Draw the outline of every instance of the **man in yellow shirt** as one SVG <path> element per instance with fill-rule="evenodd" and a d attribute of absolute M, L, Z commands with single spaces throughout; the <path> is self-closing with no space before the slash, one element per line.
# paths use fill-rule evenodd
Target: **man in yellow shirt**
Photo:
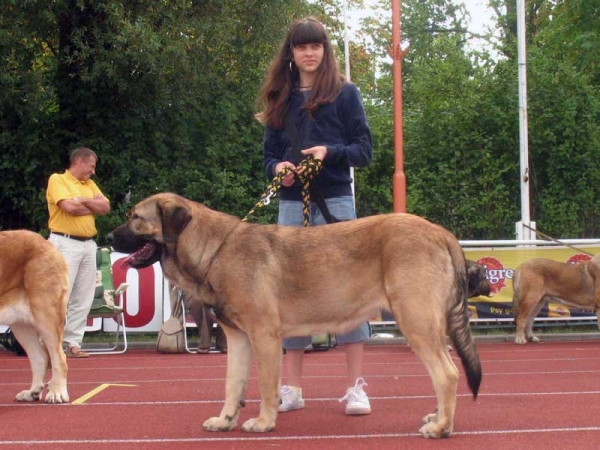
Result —
<path fill-rule="evenodd" d="M 64 256 L 69 268 L 70 291 L 67 312 L 67 316 L 63 339 L 68 357 L 89 357 L 89 353 L 82 352 L 81 347 L 88 315 L 94 297 L 97 271 L 96 260 L 97 245 L 94 239 L 97 234 L 94 216 L 107 214 L 110 210 L 110 203 L 91 178 L 94 174 L 98 158 L 95 152 L 88 148 L 82 147 L 72 151 L 69 168 L 62 174 L 55 173 L 50 176 L 46 192 L 49 214 L 49 228 L 51 232 L 49 240 Z"/>

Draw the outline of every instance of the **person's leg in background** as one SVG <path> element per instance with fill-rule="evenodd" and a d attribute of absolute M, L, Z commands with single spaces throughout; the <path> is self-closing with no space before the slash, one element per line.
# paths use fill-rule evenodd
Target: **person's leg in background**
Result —
<path fill-rule="evenodd" d="M 336 335 L 336 342 L 345 349 L 347 365 L 347 387 L 345 395 L 339 401 L 347 400 L 347 405 L 345 410 L 347 415 L 358 415 L 369 414 L 371 410 L 370 402 L 363 388 L 368 384 L 364 381 L 363 374 L 363 361 L 365 341 L 370 337 L 370 325 L 366 322 L 348 333 Z"/>
<path fill-rule="evenodd" d="M 304 403 L 301 386 L 302 376 L 302 369 L 304 350 L 311 342 L 311 337 L 295 337 L 293 338 L 283 339 L 283 347 L 286 351 L 284 358 L 284 363 L 286 375 L 286 384 L 281 386 L 280 393 L 280 402 L 279 411 L 282 412 L 304 408 Z M 278 225 L 303 227 L 302 201 L 286 201 L 280 200 L 279 204 Z"/>
<path fill-rule="evenodd" d="M 302 367 L 305 348 L 311 343 L 311 337 L 298 337 L 288 338 L 283 340 L 283 346 L 286 351 L 285 358 L 284 357 L 286 372 L 286 384 L 281 386 L 280 393 L 280 405 L 278 409 L 281 412 L 290 411 L 303 408 L 305 404 L 302 394 Z"/>
<path fill-rule="evenodd" d="M 222 327 L 217 324 L 215 332 L 215 341 L 217 350 L 222 353 L 227 353 L 227 342 L 225 333 L 222 328 Z"/>
<path fill-rule="evenodd" d="M 66 354 L 70 357 L 89 357 L 88 353 L 81 351 L 81 346 L 89 313 L 94 297 L 96 283 L 97 265 L 97 246 L 94 240 L 81 242 L 64 237 L 51 234 L 49 241 L 63 254 L 69 269 L 69 296 L 66 322 L 63 337 L 63 343 L 66 347 Z"/>
<path fill-rule="evenodd" d="M 202 354 L 209 353 L 212 342 L 211 331 L 212 321 L 209 328 L 209 322 L 207 318 L 208 311 L 202 302 L 195 300 L 190 300 L 190 313 L 197 327 L 199 336 L 199 340 L 197 349 L 197 353 Z"/>
<path fill-rule="evenodd" d="M 363 388 L 366 384 L 363 378 L 363 366 L 364 344 L 370 337 L 370 325 L 365 322 L 355 329 L 347 333 L 335 335 L 337 344 L 344 347 L 346 356 L 348 381 L 346 393 L 340 401 L 347 400 L 346 414 L 353 415 L 369 414 L 371 410 L 369 400 Z M 356 219 L 356 213 L 354 207 L 354 198 L 349 196 L 324 199 L 330 214 L 339 220 L 351 220 Z M 326 225 L 326 221 L 317 206 L 314 203 L 311 207 L 311 224 L 315 226 Z"/>

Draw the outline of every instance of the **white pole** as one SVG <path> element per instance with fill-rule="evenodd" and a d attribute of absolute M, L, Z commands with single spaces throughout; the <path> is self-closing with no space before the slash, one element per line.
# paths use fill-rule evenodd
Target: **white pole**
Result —
<path fill-rule="evenodd" d="M 345 65 L 345 75 L 347 80 L 350 81 L 351 77 L 350 76 L 350 71 L 349 48 L 348 25 L 348 9 L 347 0 L 345 0 L 343 4 L 344 18 L 344 43 Z"/>
<path fill-rule="evenodd" d="M 350 73 L 350 65 L 349 48 L 348 25 L 348 9 L 347 0 L 344 0 L 343 6 L 344 24 L 344 44 L 345 66 L 345 76 L 348 82 L 351 80 Z M 350 174 L 352 179 L 351 188 L 352 186 L 353 199 L 355 196 L 354 173 L 354 167 L 350 167 Z"/>
<path fill-rule="evenodd" d="M 525 42 L 526 33 L 525 22 L 525 0 L 517 0 L 517 27 L 518 49 L 518 64 L 519 120 L 520 160 L 520 181 L 521 203 L 521 221 L 517 223 L 517 239 L 521 239 L 528 240 L 532 239 L 532 231 L 525 226 L 531 227 L 530 212 L 529 173 L 528 140 L 528 123 L 527 100 L 526 43 Z"/>

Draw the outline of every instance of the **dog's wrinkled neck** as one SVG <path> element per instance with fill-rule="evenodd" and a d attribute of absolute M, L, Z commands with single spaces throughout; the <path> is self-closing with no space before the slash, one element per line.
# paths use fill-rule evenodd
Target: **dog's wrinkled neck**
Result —
<path fill-rule="evenodd" d="M 241 222 L 240 221 L 230 228 L 230 229 L 224 237 L 217 248 L 211 256 L 208 261 L 207 267 L 203 276 L 202 275 L 199 279 L 193 275 L 194 270 L 185 268 L 187 273 L 193 278 L 200 284 L 206 283 L 210 284 L 208 280 L 209 273 L 212 266 L 218 255 L 230 236 Z M 209 288 L 212 290 L 212 287 Z"/>

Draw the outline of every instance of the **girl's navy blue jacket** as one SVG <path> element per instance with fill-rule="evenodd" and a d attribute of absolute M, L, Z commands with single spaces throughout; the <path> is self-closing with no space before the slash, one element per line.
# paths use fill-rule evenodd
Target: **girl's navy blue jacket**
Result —
<path fill-rule="evenodd" d="M 302 107 L 306 100 L 307 91 L 296 91 L 291 95 L 288 113 L 293 115 L 303 149 L 322 145 L 327 147 L 327 154 L 323 163 L 323 167 L 316 179 L 325 198 L 352 195 L 350 167 L 362 167 L 368 165 L 372 158 L 372 143 L 370 131 L 358 89 L 353 83 L 345 83 L 334 102 L 320 106 L 310 118 L 308 111 Z M 273 129 L 267 126 L 264 135 L 264 165 L 267 177 L 270 181 L 274 177 L 276 165 L 283 161 L 294 161 L 290 140 L 286 129 Z M 290 187 L 281 187 L 279 194 L 281 199 L 301 201 L 301 186 L 297 183 Z"/>

